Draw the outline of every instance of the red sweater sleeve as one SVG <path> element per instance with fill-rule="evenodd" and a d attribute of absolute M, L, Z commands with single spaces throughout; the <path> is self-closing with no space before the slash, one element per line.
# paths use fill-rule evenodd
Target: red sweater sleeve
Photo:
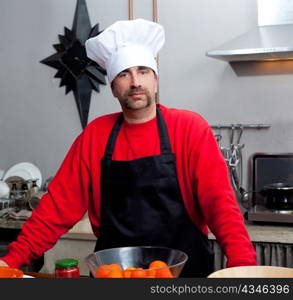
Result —
<path fill-rule="evenodd" d="M 214 234 L 219 244 L 223 250 L 227 258 L 227 267 L 246 265 L 256 265 L 256 254 L 253 246 L 251 242 L 244 224 L 244 219 L 239 208 L 234 192 L 232 188 L 228 174 L 228 169 L 225 161 L 219 149 L 210 126 L 203 123 L 203 127 L 196 147 L 197 157 L 195 173 L 196 182 L 194 191 L 197 195 L 199 203 L 200 209 L 207 224 L 210 229 Z"/>
<path fill-rule="evenodd" d="M 12 242 L 8 247 L 9 253 L 2 258 L 9 266 L 18 268 L 29 263 L 33 259 L 40 257 L 44 252 L 53 247 L 61 235 L 65 233 L 76 223 L 82 218 L 86 211 L 88 206 L 89 175 L 88 168 L 82 157 L 82 136 L 79 136 L 73 144 L 55 177 L 49 185 L 48 192 L 44 195 L 39 204 L 33 211 L 32 215 L 24 224 L 21 232 L 18 236 L 16 241 Z"/>

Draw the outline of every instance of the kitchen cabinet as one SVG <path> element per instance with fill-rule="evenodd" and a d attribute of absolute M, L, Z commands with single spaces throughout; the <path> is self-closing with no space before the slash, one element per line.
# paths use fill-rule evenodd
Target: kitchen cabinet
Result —
<path fill-rule="evenodd" d="M 78 260 L 79 264 L 80 274 L 83 276 L 89 276 L 89 270 L 84 261 L 85 257 L 94 251 L 95 246 L 96 242 L 96 238 L 93 233 L 87 215 L 83 219 L 76 224 L 70 231 L 62 236 L 61 237 L 53 248 L 47 251 L 44 255 L 44 263 L 43 267 L 39 272 L 54 274 L 55 265 L 55 261 L 59 259 L 66 258 L 74 258 Z"/>
<path fill-rule="evenodd" d="M 14 228 L 13 223 L 9 222 L 8 221 L 9 224 L 7 226 L 7 222 L 1 222 L 1 218 L 0 220 L 0 257 L 4 256 L 7 252 L 7 248 L 8 244 L 15 240 L 16 240 L 17 236 L 19 233 L 20 229 L 19 227 L 20 223 L 14 224 L 16 225 Z M 41 258 L 34 260 L 28 265 L 21 268 L 23 271 L 27 271 L 38 272 L 42 267 L 44 263 L 44 256 L 41 257 Z"/>
<path fill-rule="evenodd" d="M 61 237 L 53 248 L 49 250 L 38 260 L 32 262 L 29 266 L 22 268 L 25 271 L 48 273 L 54 273 L 55 265 L 55 261 L 62 258 L 69 257 L 75 258 L 79 261 L 80 273 L 85 276 L 89 276 L 89 270 L 85 264 L 84 259 L 87 255 L 93 252 L 96 242 L 96 238 L 92 232 L 90 224 L 87 215 L 82 220 L 75 225 L 69 232 Z M 24 223 L 24 221 L 9 220 L 1 219 L 0 217 L 0 257 L 5 254 L 7 245 L 15 239 Z"/>
<path fill-rule="evenodd" d="M 280 226 L 278 225 L 274 226 L 262 225 L 246 224 L 247 231 L 255 248 L 257 255 L 257 260 L 258 264 L 263 265 L 279 266 L 284 267 L 288 267 L 293 268 L 293 226 Z M 213 234 L 209 232 L 209 238 L 212 244 L 213 248 L 215 252 L 215 270 L 218 270 L 224 268 L 226 263 L 226 258 L 219 246 Z"/>
<path fill-rule="evenodd" d="M 55 267 L 55 261 L 59 259 L 66 258 L 75 258 L 79 263 L 80 275 L 85 276 L 89 276 L 89 270 L 84 261 L 85 257 L 94 251 L 95 246 L 96 242 L 96 238 L 93 234 L 89 233 L 79 233 L 71 232 L 62 236 L 58 241 L 54 247 L 46 252 L 44 256 L 44 264 L 40 272 L 45 273 L 53 274 Z"/>

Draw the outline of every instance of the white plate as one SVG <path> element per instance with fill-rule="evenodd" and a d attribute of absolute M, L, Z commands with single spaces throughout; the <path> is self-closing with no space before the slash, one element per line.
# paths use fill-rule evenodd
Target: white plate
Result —
<path fill-rule="evenodd" d="M 25 180 L 34 179 L 38 179 L 37 181 L 37 185 L 40 189 L 41 188 L 42 182 L 42 176 L 40 171 L 38 167 L 31 163 L 27 162 L 23 162 L 12 166 L 4 175 L 2 180 L 6 180 L 10 177 L 16 176 L 24 179 Z"/>
<path fill-rule="evenodd" d="M 1 181 L 4 175 L 5 171 L 6 170 L 1 169 L 0 170 L 0 179 Z"/>
<path fill-rule="evenodd" d="M 9 181 L 7 180 L 11 178 L 15 179 L 14 177 L 18 178 L 19 179 L 27 180 L 32 179 L 32 175 L 28 170 L 24 169 L 19 169 L 10 171 L 9 172 L 7 176 L 5 174 L 4 179 L 5 181 Z"/>
<path fill-rule="evenodd" d="M 28 275 L 24 275 L 23 278 L 35 278 L 35 277 Z"/>

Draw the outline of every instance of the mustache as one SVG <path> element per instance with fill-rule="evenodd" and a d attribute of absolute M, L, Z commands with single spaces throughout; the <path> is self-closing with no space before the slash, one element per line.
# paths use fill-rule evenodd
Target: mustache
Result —
<path fill-rule="evenodd" d="M 135 88 L 132 88 L 128 90 L 127 89 L 126 95 L 128 96 L 132 94 L 133 93 L 142 92 L 147 93 L 147 90 L 143 88 L 139 87 Z"/>

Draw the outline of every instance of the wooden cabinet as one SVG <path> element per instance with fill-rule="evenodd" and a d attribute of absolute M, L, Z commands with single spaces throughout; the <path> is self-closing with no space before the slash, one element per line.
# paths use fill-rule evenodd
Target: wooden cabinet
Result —
<path fill-rule="evenodd" d="M 80 274 L 84 276 L 89 276 L 89 270 L 84 261 L 85 257 L 94 251 L 96 240 L 95 235 L 88 233 L 68 233 L 61 237 L 55 246 L 44 254 L 44 265 L 40 272 L 45 273 L 54 273 L 55 265 L 55 261 L 59 259 L 66 258 L 73 258 L 79 261 Z"/>

